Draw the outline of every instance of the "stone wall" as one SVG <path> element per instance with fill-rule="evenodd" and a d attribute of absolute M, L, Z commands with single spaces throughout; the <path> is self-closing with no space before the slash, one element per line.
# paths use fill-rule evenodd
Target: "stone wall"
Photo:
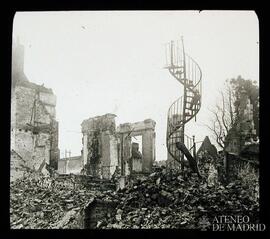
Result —
<path fill-rule="evenodd" d="M 28 82 L 27 87 L 17 82 L 13 91 L 12 97 L 11 134 L 12 149 L 16 151 L 26 161 L 25 166 L 38 171 L 42 163 L 50 164 L 56 168 L 57 168 L 57 164 L 55 163 L 59 157 L 58 140 L 58 122 L 55 121 L 55 110 L 52 110 L 52 114 L 49 113 L 42 101 L 53 101 L 50 99 L 55 99 L 55 96 L 48 92 L 46 93 L 43 92 L 42 100 L 40 99 L 40 93 L 37 89 L 35 84 Z M 51 108 L 56 106 L 50 105 Z M 36 129 L 32 126 L 37 126 Z"/>
<path fill-rule="evenodd" d="M 134 172 L 142 172 L 142 155 L 140 151 L 139 150 L 139 144 L 133 142 L 132 145 L 132 150 L 131 167 L 131 171 Z"/>
<path fill-rule="evenodd" d="M 152 130 L 150 131 L 146 131 L 143 133 L 142 142 L 143 145 L 142 150 L 143 159 L 142 162 L 142 167 L 143 171 L 147 172 L 151 172 L 153 163 L 155 160 L 155 134 Z"/>
<path fill-rule="evenodd" d="M 50 141 L 50 163 L 51 167 L 52 167 L 57 170 L 58 166 L 58 161 L 60 157 L 60 151 L 58 147 L 59 137 L 59 124 L 56 120 L 52 120 L 51 123 Z"/>
<path fill-rule="evenodd" d="M 116 169 L 120 164 L 119 155 L 120 146 L 119 139 L 114 135 L 110 135 L 110 167 L 110 175 L 113 175 Z"/>
<path fill-rule="evenodd" d="M 14 181 L 19 178 L 23 177 L 23 176 L 26 171 L 26 170 L 24 167 L 23 169 L 24 161 L 20 155 L 13 150 L 11 152 L 10 172 L 10 176 L 11 174 L 10 180 L 13 181 Z"/>
<path fill-rule="evenodd" d="M 94 117 L 83 121 L 81 125 L 82 129 L 83 137 L 83 162 L 87 173 L 96 177 L 107 179 L 111 178 L 115 170 L 118 165 L 118 140 L 115 131 L 115 115 L 111 114 L 106 114 L 106 115 Z"/>
<path fill-rule="evenodd" d="M 32 121 L 34 116 L 33 109 L 35 105 L 35 119 L 37 122 L 41 122 L 45 124 L 49 124 L 52 118 L 55 118 L 55 113 L 52 109 L 52 114 L 49 113 L 45 107 L 45 102 L 52 97 L 55 98 L 55 96 L 49 91 L 46 93 L 39 92 L 39 89 L 36 84 L 28 82 L 27 84 L 22 83 L 19 81 L 17 81 L 13 90 L 12 99 L 12 113 L 15 117 L 12 119 L 13 127 L 23 127 L 28 124 Z M 52 105 L 51 108 L 56 106 L 57 105 Z M 42 94 L 42 99 L 41 97 Z"/>
<path fill-rule="evenodd" d="M 121 170 L 121 174 L 126 176 L 132 174 L 132 163 L 131 165 L 132 154 L 131 137 L 141 135 L 142 137 L 142 158 L 134 162 L 135 171 L 139 171 L 145 173 L 151 173 L 153 163 L 155 159 L 155 123 L 153 120 L 149 119 L 139 122 L 121 124 L 116 131 L 115 122 L 115 115 L 111 114 L 106 114 L 106 115 L 94 117 L 83 121 L 81 125 L 82 126 L 83 140 L 83 158 L 84 168 L 87 173 L 96 177 L 107 179 L 111 178 L 118 166 Z"/>
<path fill-rule="evenodd" d="M 132 148 L 131 145 L 131 137 L 141 135 L 142 137 L 142 172 L 145 173 L 150 173 L 152 170 L 152 166 L 155 160 L 155 121 L 154 121 L 150 119 L 148 119 L 139 122 L 120 124 L 117 129 L 117 133 L 119 134 L 119 138 L 124 140 L 123 141 L 123 159 L 125 166 L 124 166 L 126 171 L 125 175 L 129 174 L 130 169 L 127 169 L 127 162 L 130 161 Z"/>
<path fill-rule="evenodd" d="M 238 179 L 239 180 L 241 180 L 246 187 L 249 192 L 251 197 L 255 198 L 259 198 L 259 155 L 257 155 L 257 159 L 253 158 L 253 159 L 244 158 L 240 156 L 233 154 L 226 153 L 225 162 L 226 162 L 225 167 L 226 165 L 225 171 L 226 169 L 226 178 L 228 183 L 233 182 Z"/>
<path fill-rule="evenodd" d="M 58 139 L 58 123 L 55 119 L 56 114 L 55 110 L 56 104 L 56 98 L 51 89 L 45 87 L 28 81 L 27 77 L 24 75 L 23 68 L 20 64 L 23 64 L 23 57 L 14 52 L 13 59 L 12 89 L 11 96 L 11 152 L 13 152 L 11 156 L 11 162 L 14 161 L 14 156 L 17 160 L 21 160 L 15 155 L 19 155 L 23 164 L 17 164 L 29 169 L 43 172 L 47 164 L 56 169 L 57 169 L 57 162 L 59 158 Z M 11 178 L 16 178 L 21 175 L 18 170 L 11 169 Z M 14 58 L 15 55 L 18 58 Z"/>

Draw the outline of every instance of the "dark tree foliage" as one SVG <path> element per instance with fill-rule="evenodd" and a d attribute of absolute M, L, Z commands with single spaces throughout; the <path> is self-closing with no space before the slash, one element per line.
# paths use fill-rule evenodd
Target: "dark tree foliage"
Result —
<path fill-rule="evenodd" d="M 217 103 L 214 109 L 210 110 L 213 115 L 213 118 L 211 124 L 205 126 L 212 131 L 215 141 L 223 150 L 226 144 L 227 136 L 232 129 L 236 134 L 240 134 L 242 129 L 241 125 L 246 119 L 243 112 L 247 104 L 248 98 L 253 106 L 253 116 L 254 126 L 256 131 L 256 135 L 259 136 L 259 88 L 256 81 L 248 80 L 243 79 L 240 75 L 239 77 L 227 80 L 223 91 L 220 92 L 221 100 L 219 103 Z"/>
<path fill-rule="evenodd" d="M 256 131 L 256 133 L 259 137 L 259 88 L 256 81 L 248 80 L 243 79 L 241 76 L 237 76 L 239 77 L 235 79 L 234 78 L 230 80 L 230 85 L 233 91 L 235 99 L 234 98 L 235 114 L 239 114 L 240 109 L 239 108 L 241 101 L 244 97 L 248 97 L 248 98 L 253 106 L 253 118 Z"/>

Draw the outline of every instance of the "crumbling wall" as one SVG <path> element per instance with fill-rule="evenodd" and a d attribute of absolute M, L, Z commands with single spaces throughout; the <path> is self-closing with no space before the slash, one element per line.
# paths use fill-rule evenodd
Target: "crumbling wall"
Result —
<path fill-rule="evenodd" d="M 131 171 L 134 172 L 142 172 L 142 155 L 140 151 L 139 150 L 139 144 L 133 142 L 132 145 L 132 150 L 131 167 Z"/>
<path fill-rule="evenodd" d="M 59 123 L 55 120 L 53 119 L 51 122 L 50 139 L 50 166 L 56 170 L 58 169 L 58 161 L 60 157 L 60 151 L 58 147 L 59 137 Z"/>
<path fill-rule="evenodd" d="M 100 222 L 105 219 L 112 217 L 115 213 L 115 207 L 117 206 L 117 202 L 101 200 L 94 199 L 94 200 L 89 202 L 89 203 L 85 208 L 85 209 L 81 211 L 80 215 L 77 217 L 80 222 L 80 224 L 81 228 L 88 229 L 95 229 L 100 227 Z"/>
<path fill-rule="evenodd" d="M 101 155 L 101 136 L 100 136 L 98 131 L 92 131 L 94 132 L 89 132 L 87 136 L 88 141 L 86 143 L 87 145 L 86 150 L 87 148 L 87 152 L 85 152 L 87 156 L 87 158 L 86 171 L 88 175 L 92 175 L 95 177 L 101 176 L 101 163 L 100 159 Z"/>
<path fill-rule="evenodd" d="M 46 108 L 42 101 L 46 101 L 50 103 L 55 103 L 55 97 L 52 92 L 48 89 L 30 82 L 24 83 L 17 80 L 12 91 L 11 116 L 11 148 L 20 155 L 24 161 L 24 166 L 34 170 L 41 170 L 48 164 L 57 170 L 57 162 L 59 157 L 58 140 L 58 123 L 55 119 L 55 105 L 52 104 Z M 54 110 L 50 110 L 50 108 L 54 108 Z M 42 94 L 42 100 L 40 97 Z"/>
<path fill-rule="evenodd" d="M 143 133 L 142 142 L 143 146 L 142 150 L 142 154 L 144 159 L 142 162 L 142 167 L 145 172 L 151 172 L 153 163 L 155 160 L 155 132 L 152 131 L 154 130 L 148 130 Z"/>
<path fill-rule="evenodd" d="M 16 129 L 16 128 L 12 130 L 16 133 L 14 133 L 14 137 L 15 147 L 13 148 L 15 152 L 22 156 L 21 157 L 29 162 L 32 158 L 32 154 L 34 149 L 34 136 L 31 132 L 26 129 L 20 129 L 22 128 Z"/>
<path fill-rule="evenodd" d="M 15 146 L 14 150 L 24 159 L 24 166 L 28 167 L 29 169 L 38 170 L 40 169 L 40 165 L 44 162 L 47 164 L 50 164 L 50 137 L 51 136 L 46 133 L 32 134 L 34 133 L 30 130 L 24 129 L 12 129 L 16 132 L 14 136 L 15 138 Z"/>
<path fill-rule="evenodd" d="M 56 107 L 56 96 L 50 93 L 46 92 L 40 92 L 39 94 L 39 98 L 41 102 L 42 102 L 45 107 L 47 112 L 54 118 L 55 118 L 56 114 L 55 105 Z"/>
<path fill-rule="evenodd" d="M 249 159 L 233 154 L 226 153 L 226 159 L 225 157 L 226 163 L 226 175 L 227 183 L 233 182 L 236 180 L 241 180 L 243 184 L 247 189 L 251 198 L 258 199 L 259 197 L 259 160 Z"/>
<path fill-rule="evenodd" d="M 33 135 L 34 141 L 33 148 L 32 154 L 32 158 L 30 162 L 28 159 L 29 164 L 29 168 L 30 167 L 35 170 L 41 170 L 40 166 L 44 164 L 48 164 L 50 163 L 50 136 L 49 134 L 40 132 L 42 133 L 36 134 L 38 135 Z M 46 165 L 42 166 L 44 167 Z"/>
<path fill-rule="evenodd" d="M 119 165 L 119 147 L 120 141 L 116 135 L 112 135 L 108 136 L 110 137 L 110 175 L 113 175 Z"/>
<path fill-rule="evenodd" d="M 82 126 L 83 140 L 83 158 L 84 166 L 86 173 L 100 178 L 110 179 L 118 165 L 117 137 L 115 131 L 115 115 L 111 114 L 106 114 L 106 115 L 94 117 L 83 121 L 81 125 Z"/>
<path fill-rule="evenodd" d="M 155 121 L 148 119 L 140 122 L 120 124 L 117 130 L 117 134 L 118 133 L 123 142 L 123 162 L 125 170 L 131 171 L 129 170 L 132 169 L 127 167 L 127 162 L 130 162 L 132 148 L 131 150 L 131 137 L 142 135 L 142 172 L 146 173 L 150 173 L 152 171 L 152 167 L 155 160 Z M 127 175 L 130 173 L 126 171 L 124 174 Z"/>
<path fill-rule="evenodd" d="M 141 135 L 142 137 L 142 158 L 134 162 L 135 171 L 147 173 L 151 172 L 153 163 L 155 159 L 155 123 L 153 120 L 149 119 L 131 124 L 129 123 L 122 124 L 115 130 L 115 115 L 111 114 L 106 114 L 106 115 L 94 117 L 83 121 L 81 125 L 82 126 L 83 140 L 82 138 L 83 146 L 83 156 L 84 168 L 87 173 L 94 176 L 107 179 L 111 178 L 117 168 L 121 169 L 121 174 L 126 176 L 131 174 L 132 168 L 132 154 L 131 137 Z"/>
<path fill-rule="evenodd" d="M 20 155 L 13 150 L 11 152 L 10 173 L 11 173 L 10 181 L 14 181 L 19 178 L 23 177 L 23 176 L 26 171 L 26 170 L 24 167 L 23 169 L 24 161 Z"/>

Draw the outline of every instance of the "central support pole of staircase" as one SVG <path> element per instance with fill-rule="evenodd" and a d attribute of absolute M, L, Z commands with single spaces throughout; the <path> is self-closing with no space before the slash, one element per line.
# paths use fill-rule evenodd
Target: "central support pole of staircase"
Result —
<path fill-rule="evenodd" d="M 185 122 L 186 117 L 186 113 L 185 111 L 186 107 L 187 89 L 187 84 L 186 73 L 186 69 L 185 52 L 183 39 L 183 35 L 181 38 L 182 44 L 183 57 L 183 61 L 184 71 L 183 69 L 184 77 L 184 86 L 183 109 L 183 119 Z M 185 128 L 185 124 L 183 124 L 182 129 L 181 133 L 180 131 L 181 137 L 181 142 L 184 142 Z M 181 168 L 183 172 L 184 166 L 184 155 L 182 152 L 181 157 Z"/>

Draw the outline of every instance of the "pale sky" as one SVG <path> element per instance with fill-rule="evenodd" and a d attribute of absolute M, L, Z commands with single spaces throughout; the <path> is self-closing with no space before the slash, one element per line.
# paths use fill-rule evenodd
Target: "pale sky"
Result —
<path fill-rule="evenodd" d="M 203 125 L 209 123 L 210 117 L 209 109 L 216 103 L 219 92 L 226 79 L 235 78 L 240 74 L 243 78 L 259 81 L 259 26 L 256 14 L 250 11 L 177 11 L 100 11 L 60 12 L 20 12 L 15 14 L 13 37 L 19 36 L 21 42 L 25 47 L 25 62 L 24 71 L 30 81 L 52 88 L 57 97 L 56 117 L 59 122 L 59 146 L 62 158 L 65 149 L 71 150 L 72 156 L 79 155 L 82 148 L 81 122 L 87 118 L 108 113 L 117 114 L 116 123 L 135 122 L 150 118 L 156 121 L 156 160 L 166 160 L 167 156 L 166 141 L 166 129 L 167 111 L 172 102 L 183 94 L 183 88 L 169 73 L 164 67 L 165 63 L 165 44 L 172 40 L 179 40 L 183 35 L 186 52 L 197 61 L 202 71 L 202 107 L 197 116 L 197 122 L 191 121 L 186 125 L 186 133 L 191 136 L 196 134 L 196 141 L 201 141 L 207 135 L 211 136 L 211 132 Z"/>

